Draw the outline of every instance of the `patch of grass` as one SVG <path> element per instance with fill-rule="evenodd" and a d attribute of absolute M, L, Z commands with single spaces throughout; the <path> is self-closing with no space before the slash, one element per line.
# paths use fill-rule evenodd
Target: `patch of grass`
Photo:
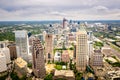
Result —
<path fill-rule="evenodd" d="M 120 52 L 120 48 L 117 46 L 111 43 L 109 43 L 111 47 Z"/>
<path fill-rule="evenodd" d="M 120 67 L 120 62 L 118 62 L 112 63 L 110 60 L 106 59 L 106 63 L 107 62 L 114 67 Z"/>
<path fill-rule="evenodd" d="M 55 62 L 56 65 L 66 65 L 66 63 L 64 62 Z"/>
<path fill-rule="evenodd" d="M 57 65 L 54 67 L 58 70 L 62 70 L 62 65 Z"/>

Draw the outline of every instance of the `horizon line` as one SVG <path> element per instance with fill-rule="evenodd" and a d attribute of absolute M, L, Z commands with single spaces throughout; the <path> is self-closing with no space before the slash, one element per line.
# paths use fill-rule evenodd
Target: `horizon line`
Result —
<path fill-rule="evenodd" d="M 2 20 L 4 21 L 0 20 L 0 22 L 5 22 L 12 21 L 10 22 L 15 21 L 63 21 L 59 19 L 57 20 Z M 69 21 L 72 20 L 73 21 L 120 21 L 120 18 L 119 20 L 113 19 L 114 20 L 110 19 L 110 20 L 109 19 L 105 19 L 105 20 L 104 19 L 98 20 L 99 19 L 95 20 L 88 20 L 90 19 L 86 20 L 80 20 L 68 19 Z"/>

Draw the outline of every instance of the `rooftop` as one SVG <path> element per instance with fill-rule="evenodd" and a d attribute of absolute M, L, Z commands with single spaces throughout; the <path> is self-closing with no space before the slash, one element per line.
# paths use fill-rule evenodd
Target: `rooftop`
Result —
<path fill-rule="evenodd" d="M 72 70 L 55 70 L 55 72 L 54 76 L 63 76 L 70 77 L 74 77 L 74 74 Z"/>
<path fill-rule="evenodd" d="M 23 67 L 27 66 L 27 62 L 20 57 L 15 60 L 15 64 L 21 68 L 25 68 Z"/>

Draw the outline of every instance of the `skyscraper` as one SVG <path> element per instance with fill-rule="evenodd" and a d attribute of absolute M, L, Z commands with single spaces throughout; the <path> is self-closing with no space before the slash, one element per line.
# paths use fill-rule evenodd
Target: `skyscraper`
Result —
<path fill-rule="evenodd" d="M 63 18 L 63 28 L 65 28 L 67 24 L 67 19 Z"/>
<path fill-rule="evenodd" d="M 53 59 L 53 51 L 52 53 L 53 49 L 53 35 L 51 34 L 46 34 L 45 41 L 45 50 L 46 58 L 46 62 L 51 62 Z"/>
<path fill-rule="evenodd" d="M 82 25 L 80 26 L 80 30 L 77 34 L 77 38 L 76 41 L 77 39 L 76 50 L 76 68 L 79 72 L 80 71 L 84 72 L 88 63 L 88 52 L 87 48 L 88 50 L 87 39 L 87 33 Z"/>
<path fill-rule="evenodd" d="M 17 52 L 17 57 L 21 57 L 25 60 L 28 61 L 28 38 L 27 31 L 23 30 L 18 30 L 20 31 L 15 31 L 15 40 L 16 44 L 17 48 L 16 46 Z"/>
<path fill-rule="evenodd" d="M 44 54 L 44 51 L 40 41 L 38 38 L 35 38 L 33 41 L 33 48 L 32 52 L 33 50 L 32 54 L 33 60 L 32 59 L 33 63 L 33 67 L 32 65 L 34 75 L 39 78 L 44 78 L 46 73 L 45 68 Z"/>
<path fill-rule="evenodd" d="M 6 71 L 7 69 L 7 64 L 6 66 L 7 62 L 6 64 L 6 58 L 4 54 L 2 53 L 0 53 L 0 73 Z"/>
<path fill-rule="evenodd" d="M 88 31 L 87 33 L 88 35 L 88 39 L 89 41 L 93 41 L 93 32 L 92 31 Z"/>
<path fill-rule="evenodd" d="M 0 46 L 1 44 L 0 50 L 0 54 L 1 52 L 4 56 L 5 54 L 6 61 L 5 59 L 7 65 L 8 64 L 11 62 L 10 57 L 10 51 L 8 47 L 7 46 L 6 42 L 3 41 L 2 43 L 0 40 Z"/>

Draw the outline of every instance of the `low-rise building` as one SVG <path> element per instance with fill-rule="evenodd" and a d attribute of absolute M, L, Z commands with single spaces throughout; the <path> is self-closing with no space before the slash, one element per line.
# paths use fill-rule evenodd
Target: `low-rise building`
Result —
<path fill-rule="evenodd" d="M 103 66 L 103 53 L 102 55 L 101 50 L 94 50 L 93 55 L 92 53 L 91 64 L 92 66 L 96 66 L 100 67 Z"/>
<path fill-rule="evenodd" d="M 70 59 L 69 55 L 67 51 L 64 51 L 62 54 L 62 61 L 65 62 L 69 62 L 70 60 Z"/>
<path fill-rule="evenodd" d="M 74 50 L 63 50 L 63 54 L 68 54 L 69 56 L 69 58 L 73 59 L 74 57 Z"/>
<path fill-rule="evenodd" d="M 54 75 L 53 80 L 60 79 L 71 80 L 75 80 L 75 76 L 73 71 L 71 70 L 55 70 L 55 71 Z"/>
<path fill-rule="evenodd" d="M 111 48 L 107 47 L 102 47 L 101 52 L 104 54 L 109 54 L 111 52 Z"/>
<path fill-rule="evenodd" d="M 94 71 L 95 76 L 100 77 L 104 77 L 106 73 L 106 72 L 105 68 L 101 67 L 97 67 L 95 66 L 93 67 L 92 67 Z"/>
<path fill-rule="evenodd" d="M 60 52 L 56 52 L 54 58 L 54 62 L 60 62 L 61 60 L 61 53 Z"/>
<path fill-rule="evenodd" d="M 15 62 L 15 66 L 16 72 L 22 75 L 26 75 L 27 73 L 27 62 L 20 57 L 16 59 Z"/>
<path fill-rule="evenodd" d="M 107 74 L 105 76 L 106 80 L 120 80 L 120 71 L 111 71 L 107 72 Z"/>

